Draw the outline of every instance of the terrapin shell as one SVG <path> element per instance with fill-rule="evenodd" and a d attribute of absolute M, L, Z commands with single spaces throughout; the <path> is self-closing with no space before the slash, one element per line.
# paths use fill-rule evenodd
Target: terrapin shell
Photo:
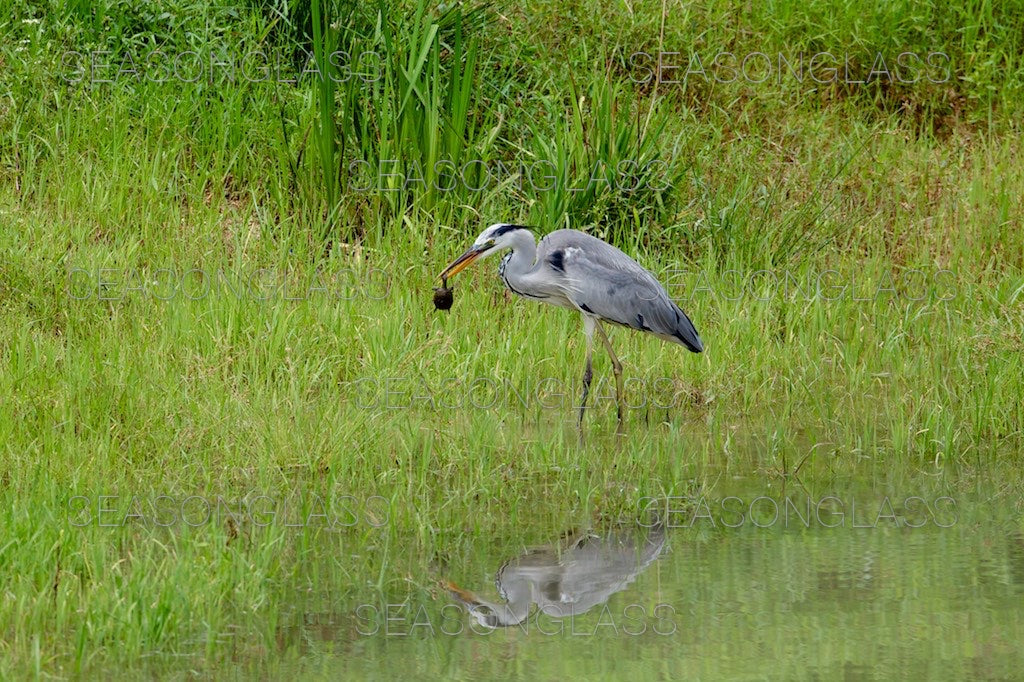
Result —
<path fill-rule="evenodd" d="M 447 311 L 453 306 L 453 288 L 448 288 L 446 279 L 442 281 L 442 287 L 434 288 L 433 302 L 436 309 Z"/>

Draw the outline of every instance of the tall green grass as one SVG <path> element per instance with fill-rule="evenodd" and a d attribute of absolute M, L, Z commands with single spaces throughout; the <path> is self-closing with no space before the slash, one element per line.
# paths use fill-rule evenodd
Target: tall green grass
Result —
<path fill-rule="evenodd" d="M 203 672 L 259 659 L 277 639 L 296 586 L 331 584 L 341 604 L 372 595 L 433 599 L 432 580 L 483 536 L 525 547 L 552 528 L 611 519 L 646 495 L 727 492 L 735 479 L 766 487 L 798 483 L 826 490 L 847 480 L 910 489 L 926 482 L 1003 499 L 1021 486 L 1024 241 L 1022 222 L 1020 16 L 1013 3 L 963 5 L 776 2 L 765 5 L 650 5 L 583 1 L 504 5 L 167 2 L 155 5 L 15 1 L 0 17 L 0 521 L 0 676 L 101 674 L 126 659 L 133 671 L 186 656 Z M 573 422 L 584 349 L 578 316 L 505 297 L 491 262 L 459 276 L 452 313 L 435 313 L 429 299 L 437 272 L 486 225 L 501 221 L 589 230 L 623 248 L 660 277 L 694 320 L 709 348 L 701 357 L 619 330 L 613 339 L 631 383 L 625 438 L 616 437 L 609 362 L 598 352 L 587 436 L 581 444 Z M 636 51 L 848 51 L 863 56 L 901 49 L 949 53 L 956 80 L 908 85 L 642 83 L 627 58 Z M 244 495 L 253 493 L 382 496 L 390 510 L 382 530 L 364 523 L 340 532 L 211 524 L 201 528 L 75 527 L 68 509 L 75 495 Z M 221 61 L 259 50 L 294 75 L 316 64 L 324 78 L 230 80 L 223 68 L 193 82 L 121 78 L 103 84 L 77 78 L 78 54 L 107 49 L 107 60 L 212 47 Z M 225 274 L 234 284 L 264 269 L 289 285 L 266 300 L 231 290 L 159 300 L 148 288 L 164 269 Z M 259 635 L 240 647 L 224 635 L 242 621 Z M 477 378 L 517 390 L 498 397 L 472 391 Z M 767 274 L 791 278 L 803 289 L 789 293 Z M 344 296 L 311 288 L 316 281 L 337 282 Z M 916 271 L 926 275 L 924 295 L 908 287 Z M 100 268 L 114 284 L 99 295 Z M 821 276 L 843 291 L 814 289 Z"/>

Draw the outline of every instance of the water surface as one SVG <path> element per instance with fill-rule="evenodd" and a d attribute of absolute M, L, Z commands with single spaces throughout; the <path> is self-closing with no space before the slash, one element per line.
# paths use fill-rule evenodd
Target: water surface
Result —
<path fill-rule="evenodd" d="M 881 490 L 847 485 L 812 491 L 798 486 L 772 490 L 750 480 L 736 482 L 731 491 L 642 502 L 643 515 L 582 523 L 575 528 L 519 527 L 488 537 L 453 536 L 447 549 L 444 537 L 421 553 L 401 556 L 375 575 L 357 576 L 363 587 L 333 597 L 311 585 L 295 592 L 275 631 L 276 666 L 305 674 L 392 677 L 414 674 L 464 679 L 524 678 L 892 680 L 896 679 L 1019 679 L 1024 662 L 1024 533 L 1019 526 L 1020 497 L 953 492 L 939 486 Z"/>

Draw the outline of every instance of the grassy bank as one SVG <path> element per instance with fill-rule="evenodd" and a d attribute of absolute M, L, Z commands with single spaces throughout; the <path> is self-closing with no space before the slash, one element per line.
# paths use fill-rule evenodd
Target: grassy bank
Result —
<path fill-rule="evenodd" d="M 294 585 L 329 582 L 354 599 L 362 590 L 429 595 L 435 578 L 481 536 L 519 547 L 537 540 L 532 530 L 615 518 L 647 496 L 730 490 L 731 476 L 778 486 L 795 474 L 816 491 L 851 482 L 1019 497 L 1024 421 L 1024 239 L 1022 143 L 1022 8 L 979 2 L 957 9 L 893 2 L 866 11 L 857 3 L 781 2 L 768 9 L 580 1 L 519 7 L 343 6 L 316 8 L 181 2 L 139 11 L 121 3 L 14 3 L 0 18 L 0 513 L 7 535 L 0 543 L 2 675 L 90 673 L 128 657 L 136 670 L 183 653 L 204 672 L 263 655 Z M 435 275 L 489 223 L 506 222 L 584 229 L 615 243 L 660 277 L 693 319 L 708 347 L 699 357 L 620 329 L 612 336 L 631 381 L 624 438 L 616 436 L 610 365 L 602 353 L 584 441 L 573 426 L 584 352 L 578 316 L 506 297 L 490 262 L 458 277 L 451 314 L 434 312 L 430 300 Z M 301 527 L 203 522 L 205 501 L 266 494 Z M 919 80 L 869 77 L 878 55 L 920 54 Z M 843 67 L 799 79 L 776 59 L 829 52 Z M 352 522 L 335 534 L 307 522 L 320 496 Z M 240 652 L 218 638 L 238 617 L 252 618 L 256 645 Z M 163 529 L 144 508 L 162 494 L 179 515 Z M 722 53 L 736 55 L 737 79 L 706 64 Z M 312 76 L 305 54 L 346 56 L 319 64 L 328 79 Z"/>

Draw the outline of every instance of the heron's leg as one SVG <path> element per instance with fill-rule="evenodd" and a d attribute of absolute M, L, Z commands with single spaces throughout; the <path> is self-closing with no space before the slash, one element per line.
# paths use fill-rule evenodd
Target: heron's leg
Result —
<path fill-rule="evenodd" d="M 623 420 L 622 402 L 623 384 L 623 376 L 622 367 L 618 359 L 613 350 L 611 343 L 600 322 L 596 322 L 596 326 L 604 345 L 607 350 L 613 365 L 613 371 L 616 383 L 616 394 L 617 412 L 619 423 Z"/>
<path fill-rule="evenodd" d="M 586 338 L 586 358 L 581 401 L 579 410 L 578 425 L 581 429 L 592 377 L 592 367 L 593 337 L 596 321 L 596 319 L 584 314 L 583 318 L 584 326 L 584 331 Z"/>

